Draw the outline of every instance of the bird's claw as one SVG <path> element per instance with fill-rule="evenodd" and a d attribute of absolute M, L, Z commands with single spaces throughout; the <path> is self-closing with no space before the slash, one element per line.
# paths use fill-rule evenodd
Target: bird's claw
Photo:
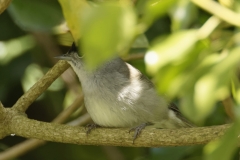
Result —
<path fill-rule="evenodd" d="M 91 124 L 87 124 L 85 127 L 86 131 L 87 130 L 86 134 L 88 135 L 92 130 L 97 128 L 98 126 L 98 125 L 93 123 Z"/>
<path fill-rule="evenodd" d="M 135 139 L 139 136 L 141 132 L 148 124 L 149 123 L 144 123 L 140 125 L 132 128 L 129 130 L 129 133 L 133 131 L 134 131 L 133 142 L 134 144 Z"/>

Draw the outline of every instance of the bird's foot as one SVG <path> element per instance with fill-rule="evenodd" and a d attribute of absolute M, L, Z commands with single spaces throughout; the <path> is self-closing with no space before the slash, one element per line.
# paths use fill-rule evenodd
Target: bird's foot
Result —
<path fill-rule="evenodd" d="M 86 134 L 88 135 L 92 130 L 97 128 L 98 127 L 100 126 L 94 123 L 91 124 L 87 124 L 85 127 L 86 131 L 87 130 Z"/>
<path fill-rule="evenodd" d="M 139 126 L 134 127 L 129 130 L 129 133 L 133 131 L 134 131 L 133 142 L 134 144 L 135 139 L 140 135 L 142 130 L 147 126 L 151 124 L 149 123 L 142 123 L 144 124 L 140 124 Z"/>

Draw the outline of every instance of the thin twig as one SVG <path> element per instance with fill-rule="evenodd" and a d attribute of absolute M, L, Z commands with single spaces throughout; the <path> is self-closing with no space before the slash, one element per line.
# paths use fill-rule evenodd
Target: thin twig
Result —
<path fill-rule="evenodd" d="M 198 34 L 198 38 L 200 39 L 204 39 L 210 36 L 211 33 L 212 35 L 212 33 L 219 25 L 222 21 L 217 17 L 215 16 L 211 16 L 198 31 L 197 34 Z"/>
<path fill-rule="evenodd" d="M 66 109 L 59 114 L 52 122 L 55 123 L 64 123 L 71 114 L 75 111 L 82 105 L 83 105 L 83 95 L 81 95 L 83 94 L 79 95 L 71 105 Z"/>
<path fill-rule="evenodd" d="M 39 44 L 45 51 L 45 56 L 53 65 L 56 63 L 57 59 L 53 58 L 55 57 L 63 54 L 59 47 L 52 36 L 46 33 L 32 32 L 32 34 L 35 38 Z M 74 72 L 71 68 L 68 68 L 61 76 L 61 77 L 65 83 L 68 89 L 72 91 L 76 94 L 79 94 L 79 83 Z"/>
<path fill-rule="evenodd" d="M 52 68 L 36 83 L 22 96 L 19 98 L 17 102 L 13 105 L 13 109 L 16 109 L 20 111 L 21 112 L 25 112 L 30 105 L 49 87 L 59 76 L 60 75 L 70 66 L 66 61 L 60 61 Z"/>
<path fill-rule="evenodd" d="M 238 27 L 240 27 L 240 14 L 237 13 L 225 7 L 220 5 L 220 4 L 215 1 L 211 0 L 191 0 L 194 4 L 202 8 L 208 12 L 225 21 L 229 23 Z"/>
<path fill-rule="evenodd" d="M 233 109 L 234 111 L 233 107 L 234 105 L 232 100 L 231 97 L 227 97 L 229 98 L 224 99 L 222 102 L 226 113 L 232 121 L 233 120 L 235 119 L 235 115 Z"/>
<path fill-rule="evenodd" d="M 9 5 L 10 5 L 11 1 L 12 0 L 0 0 L 0 14 L 5 10 L 6 10 Z"/>
<path fill-rule="evenodd" d="M 124 57 L 123 58 L 124 61 L 128 61 L 140 59 L 143 59 L 145 55 L 144 53 L 138 53 L 136 54 L 129 54 L 128 56 Z"/>

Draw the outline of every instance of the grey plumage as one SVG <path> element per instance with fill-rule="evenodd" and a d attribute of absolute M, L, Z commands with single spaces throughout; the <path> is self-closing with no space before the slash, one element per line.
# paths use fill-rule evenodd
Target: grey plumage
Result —
<path fill-rule="evenodd" d="M 150 124 L 151 127 L 158 128 L 174 128 L 191 127 L 192 125 L 186 120 L 182 116 L 176 107 L 168 103 L 165 98 L 158 95 L 151 81 L 138 70 L 126 62 L 119 58 L 115 58 L 98 67 L 98 69 L 91 71 L 86 70 L 83 60 L 78 55 L 76 49 L 72 48 L 68 53 L 57 58 L 67 60 L 79 78 L 81 82 L 84 95 L 84 99 L 86 108 L 91 117 L 96 124 L 103 127 L 135 127 L 144 124 Z"/>

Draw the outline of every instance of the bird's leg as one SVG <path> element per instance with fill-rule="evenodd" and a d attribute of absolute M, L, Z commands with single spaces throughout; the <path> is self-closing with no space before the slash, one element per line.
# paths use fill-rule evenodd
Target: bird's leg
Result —
<path fill-rule="evenodd" d="M 135 140 L 141 133 L 141 131 L 147 126 L 152 124 L 150 123 L 144 123 L 139 125 L 135 127 L 134 127 L 129 130 L 129 133 L 133 131 L 134 131 L 133 142 L 133 144 Z"/>
<path fill-rule="evenodd" d="M 94 123 L 91 124 L 87 124 L 85 127 L 86 131 L 87 130 L 86 134 L 88 135 L 92 130 L 97 128 L 98 127 L 100 126 Z"/>

